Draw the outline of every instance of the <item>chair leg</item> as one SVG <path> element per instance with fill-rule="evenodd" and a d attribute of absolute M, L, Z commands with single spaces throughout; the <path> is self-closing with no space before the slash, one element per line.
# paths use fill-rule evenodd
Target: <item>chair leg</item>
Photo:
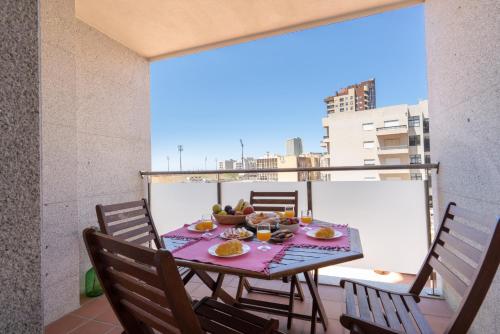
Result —
<path fill-rule="evenodd" d="M 248 293 L 252 291 L 252 287 L 247 279 L 248 278 L 242 277 L 240 277 L 240 281 L 242 281 L 245 289 L 246 289 Z"/>
<path fill-rule="evenodd" d="M 236 301 L 239 302 L 242 296 L 244 285 L 245 278 L 241 276 L 240 275 L 239 279 L 237 291 L 236 296 Z"/>
<path fill-rule="evenodd" d="M 289 301 L 288 313 L 287 322 L 287 328 L 289 331 L 292 325 L 293 316 L 292 316 L 294 304 L 295 294 L 295 288 L 297 284 L 297 277 L 298 276 L 294 275 L 291 278 L 290 286 Z"/>
<path fill-rule="evenodd" d="M 304 294 L 303 289 L 297 276 L 298 275 L 294 275 L 294 279 L 296 286 L 297 290 L 297 294 L 299 298 L 300 301 L 304 301 Z"/>

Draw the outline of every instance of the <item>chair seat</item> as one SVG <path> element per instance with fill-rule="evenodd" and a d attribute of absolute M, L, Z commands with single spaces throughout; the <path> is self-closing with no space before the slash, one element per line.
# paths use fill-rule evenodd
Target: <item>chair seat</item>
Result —
<path fill-rule="evenodd" d="M 341 280 L 340 285 L 344 288 L 346 299 L 346 312 L 340 318 L 342 325 L 353 333 L 420 333 L 424 334 L 433 332 L 417 304 L 420 300 L 418 296 L 408 293 L 400 293 L 381 289 L 355 281 L 347 280 Z"/>
<path fill-rule="evenodd" d="M 217 301 L 209 297 L 205 297 L 194 305 L 194 310 L 199 319 L 201 325 L 204 330 L 210 333 L 224 334 L 227 333 L 246 333 L 250 334 L 257 333 L 273 333 L 277 331 L 279 323 L 274 319 L 269 320 L 244 311 L 226 304 Z"/>

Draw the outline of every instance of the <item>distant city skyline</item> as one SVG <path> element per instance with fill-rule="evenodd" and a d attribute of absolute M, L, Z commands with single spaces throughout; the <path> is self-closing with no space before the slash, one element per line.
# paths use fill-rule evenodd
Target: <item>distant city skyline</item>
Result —
<path fill-rule="evenodd" d="M 287 139 L 297 137 L 302 138 L 304 152 L 322 152 L 320 145 L 324 132 L 320 120 L 325 116 L 324 99 L 343 87 L 372 78 L 377 82 L 377 106 L 412 104 L 427 98 L 426 63 L 424 39 L 423 5 L 336 24 L 259 40 L 182 57 L 151 63 L 151 102 L 152 170 L 163 170 L 177 170 L 179 165 L 178 145 L 183 145 L 182 162 L 184 170 L 204 169 L 206 163 L 208 169 L 216 168 L 216 161 L 231 159 L 241 160 L 241 138 L 245 145 L 245 157 L 257 157 L 267 154 L 282 154 L 286 152 L 284 144 Z M 364 43 L 351 43 L 355 39 Z"/>

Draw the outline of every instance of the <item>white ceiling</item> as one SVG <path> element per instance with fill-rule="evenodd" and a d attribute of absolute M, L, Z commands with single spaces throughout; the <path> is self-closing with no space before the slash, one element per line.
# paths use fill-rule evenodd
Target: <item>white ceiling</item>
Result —
<path fill-rule="evenodd" d="M 243 42 L 282 33 L 294 31 L 364 16 L 423 2 L 423 0 L 75 0 L 76 17 L 146 58 L 155 59 L 192 53 L 204 50 Z"/>

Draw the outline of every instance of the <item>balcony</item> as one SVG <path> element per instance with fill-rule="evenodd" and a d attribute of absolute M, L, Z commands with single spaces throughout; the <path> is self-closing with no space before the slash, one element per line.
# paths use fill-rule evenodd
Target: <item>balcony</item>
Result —
<path fill-rule="evenodd" d="M 407 125 L 399 125 L 395 126 L 381 127 L 376 128 L 377 136 L 384 136 L 397 135 L 401 135 L 408 134 L 408 129 Z"/>
<path fill-rule="evenodd" d="M 8 256 L 1 258 L 5 284 L 0 329 L 2 333 L 40 333 L 48 323 L 45 333 L 121 333 L 122 329 L 105 298 L 79 299 L 80 288 L 90 264 L 81 237 L 82 228 L 96 225 L 95 204 L 137 200 L 148 192 L 152 195 L 152 211 L 163 231 L 170 229 L 170 220 L 188 221 L 207 211 L 218 194 L 228 202 L 235 196 L 246 196 L 250 185 L 240 181 L 217 181 L 208 177 L 187 182 L 186 175 L 163 175 L 179 183 L 162 183 L 157 176 L 138 177 L 138 170 L 151 167 L 150 76 L 150 62 L 161 58 L 178 56 L 351 19 L 416 4 L 410 0 L 353 1 L 341 6 L 335 1 L 317 5 L 304 1 L 294 1 L 294 6 L 284 2 L 264 2 L 260 7 L 251 2 L 217 1 L 196 2 L 84 1 L 43 1 L 9 2 L 0 15 L 6 41 L 2 45 L 3 88 L 1 100 L 2 117 L 2 174 L 3 216 L 10 221 L 3 226 L 2 245 Z M 447 201 L 457 200 L 488 217 L 498 216 L 498 187 L 495 156 L 497 142 L 488 136 L 498 128 L 497 103 L 483 103 L 491 98 L 491 87 L 498 87 L 498 76 L 485 65 L 483 59 L 496 59 L 499 52 L 495 27 L 497 16 L 494 2 L 485 2 L 478 6 L 464 0 L 461 15 L 451 15 L 458 7 L 452 2 L 436 5 L 440 0 L 429 0 L 425 2 L 427 54 L 434 55 L 427 72 L 430 80 L 428 90 L 432 105 L 441 106 L 439 118 L 432 119 L 433 144 L 442 160 L 439 186 L 433 189 L 440 201 L 434 205 L 442 216 Z M 303 208 L 310 202 L 317 216 L 360 227 L 368 256 L 352 271 L 345 273 L 332 266 L 322 271 L 320 291 L 327 303 L 332 331 L 342 333 L 339 314 L 344 306 L 342 293 L 327 277 L 358 275 L 358 279 L 380 280 L 396 290 L 411 281 L 413 275 L 394 272 L 376 276 L 371 269 L 377 266 L 384 270 L 403 270 L 406 265 L 414 267 L 423 250 L 422 238 L 429 230 L 422 199 L 426 190 L 422 181 L 365 182 L 359 180 L 342 182 L 251 183 L 257 187 L 299 188 Z M 471 330 L 476 333 L 494 333 L 498 309 L 498 275 Z M 434 332 L 443 332 L 452 315 L 444 300 L 423 298 L 420 304 Z M 474 109 L 474 126 L 481 131 L 466 145 L 456 145 L 458 138 L 467 138 L 468 126 L 457 126 L 449 136 L 450 119 L 464 119 Z M 406 237 L 409 262 L 402 264 L 397 251 L 389 253 L 380 246 L 390 235 Z M 211 291 L 194 279 L 186 289 L 196 299 L 209 295 Z M 406 126 L 377 128 L 377 136 L 407 135 Z M 409 172 L 412 168 L 379 170 L 372 171 L 386 178 Z M 363 173 L 375 165 L 354 169 L 323 169 L 321 173 Z M 303 321 L 295 321 L 289 333 L 307 333 Z M 235 277 L 226 281 L 228 291 L 236 293 Z M 256 283 L 285 288 L 281 281 Z M 445 286 L 445 295 L 455 296 L 452 286 Z M 471 159 L 483 162 L 475 168 L 469 168 Z M 475 225 L 488 225 L 489 220 L 480 220 Z M 311 305 L 309 298 L 297 310 Z M 414 201 L 418 202 L 416 208 L 407 208 Z M 411 220 L 406 219 L 410 213 L 417 215 Z M 404 215 L 398 206 L 409 210 Z M 182 190 L 176 198 L 175 188 Z"/>
<path fill-rule="evenodd" d="M 395 146 L 382 146 L 378 147 L 377 152 L 378 150 L 378 155 L 401 155 L 408 154 L 409 150 L 408 149 L 408 145 L 397 145 Z"/>

